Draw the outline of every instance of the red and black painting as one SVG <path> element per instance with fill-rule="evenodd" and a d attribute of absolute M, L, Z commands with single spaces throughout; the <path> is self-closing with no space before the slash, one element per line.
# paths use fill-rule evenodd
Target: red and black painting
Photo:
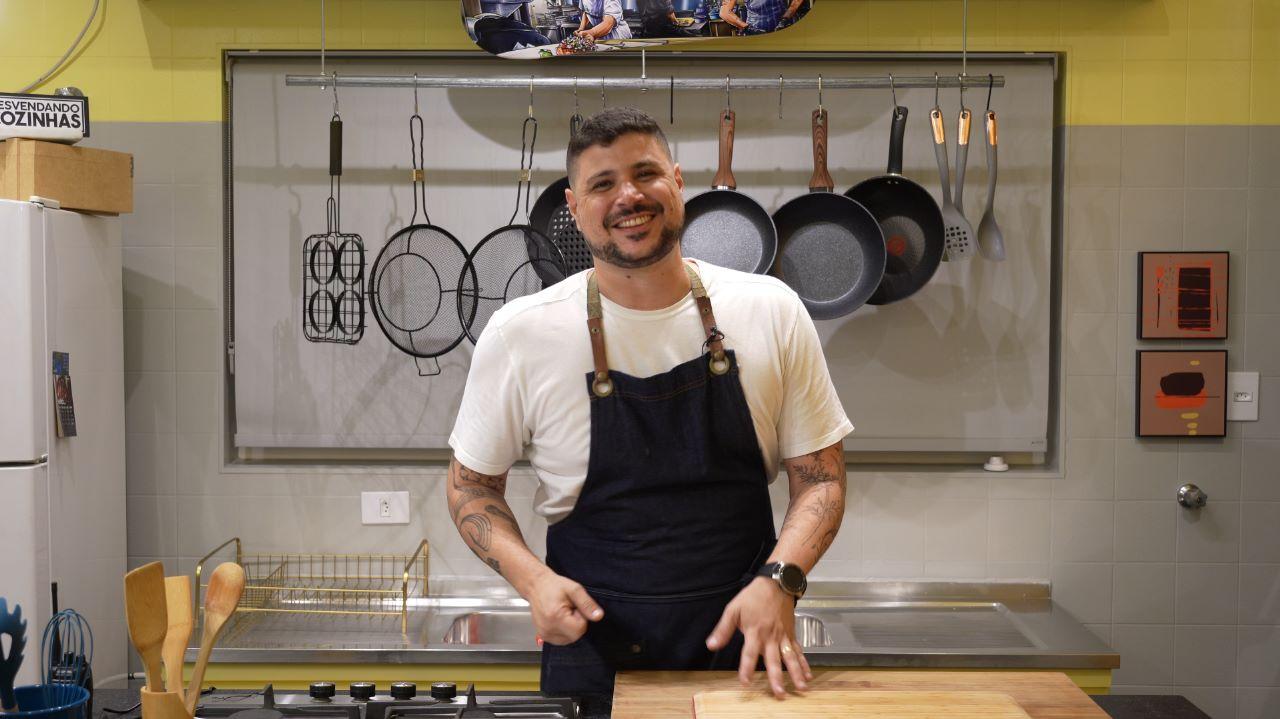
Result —
<path fill-rule="evenodd" d="M 1229 252 L 1141 252 L 1139 258 L 1138 339 L 1226 339 L 1227 333 L 1229 275 Z"/>

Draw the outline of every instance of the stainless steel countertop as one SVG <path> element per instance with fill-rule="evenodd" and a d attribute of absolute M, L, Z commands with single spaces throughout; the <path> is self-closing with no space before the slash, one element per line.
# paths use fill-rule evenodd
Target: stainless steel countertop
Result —
<path fill-rule="evenodd" d="M 1121 658 L 1051 599 L 1049 583 L 969 583 L 926 581 L 814 581 L 796 611 L 811 666 L 941 668 L 1110 669 L 1118 667 Z M 433 580 L 430 597 L 412 599 L 407 633 L 400 633 L 400 618 L 260 612 L 239 612 L 212 653 L 212 661 L 223 663 L 343 663 L 436 664 L 481 663 L 537 664 L 540 656 L 525 602 L 502 582 Z M 194 661 L 196 649 L 187 651 L 187 661 Z M 492 634 L 501 641 L 488 641 L 482 634 Z"/>

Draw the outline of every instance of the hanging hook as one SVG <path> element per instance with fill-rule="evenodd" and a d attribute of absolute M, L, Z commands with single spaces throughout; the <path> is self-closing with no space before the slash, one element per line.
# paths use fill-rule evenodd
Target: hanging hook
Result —
<path fill-rule="evenodd" d="M 339 114 L 338 85 L 337 78 L 338 74 L 336 70 L 332 75 L 333 83 L 333 113 L 335 117 Z"/>
<path fill-rule="evenodd" d="M 960 98 L 960 106 L 963 110 L 964 106 L 965 108 L 964 95 L 966 87 L 965 76 L 962 74 L 958 74 L 957 78 L 959 86 Z"/>
<path fill-rule="evenodd" d="M 413 74 L 414 80 L 413 92 L 414 100 L 414 113 L 415 115 L 419 114 L 418 82 L 418 76 L 416 72 Z"/>
<path fill-rule="evenodd" d="M 939 98 L 939 89 L 940 81 L 939 76 L 937 72 L 934 73 L 935 81 L 935 107 L 940 107 Z"/>
<path fill-rule="evenodd" d="M 823 77 L 820 73 L 818 76 L 818 109 L 821 110 L 823 109 Z"/>
<path fill-rule="evenodd" d="M 674 93 L 675 89 L 674 76 L 670 76 L 669 97 L 669 124 L 674 125 Z"/>
<path fill-rule="evenodd" d="M 993 74 L 989 73 L 989 84 L 987 102 L 986 109 L 989 113 L 991 102 L 992 94 L 994 86 L 994 78 Z"/>
<path fill-rule="evenodd" d="M 778 118 L 779 120 L 783 119 L 783 95 L 784 83 L 782 74 L 779 75 L 778 96 L 779 101 L 778 104 Z"/>
<path fill-rule="evenodd" d="M 573 81 L 574 110 L 574 115 L 579 114 L 578 80 L 578 76 L 574 76 Z"/>
<path fill-rule="evenodd" d="M 726 108 L 731 109 L 731 92 L 730 88 L 731 84 L 731 80 L 730 75 L 726 74 L 725 81 Z"/>
<path fill-rule="evenodd" d="M 891 72 L 888 76 L 891 88 L 891 92 L 893 101 L 893 104 L 895 108 L 898 106 L 898 102 L 896 98 L 896 88 L 893 74 Z"/>
<path fill-rule="evenodd" d="M 602 109 L 607 107 L 607 101 L 605 91 L 605 77 L 602 76 L 601 81 L 600 89 L 601 93 L 601 97 Z"/>
<path fill-rule="evenodd" d="M 534 76 L 530 74 L 529 83 L 529 92 L 528 115 L 529 119 L 534 117 L 533 107 L 534 99 Z"/>

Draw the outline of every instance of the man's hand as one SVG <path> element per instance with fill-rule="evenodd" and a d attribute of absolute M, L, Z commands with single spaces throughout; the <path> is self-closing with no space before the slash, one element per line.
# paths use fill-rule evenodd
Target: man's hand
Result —
<path fill-rule="evenodd" d="M 709 649 L 718 650 L 728 644 L 735 630 L 741 630 L 745 639 L 738 672 L 740 681 L 745 685 L 749 684 L 757 666 L 757 658 L 763 656 L 770 687 L 776 697 L 783 698 L 786 694 L 783 673 L 784 666 L 796 690 L 805 690 L 812 673 L 799 645 L 794 638 L 795 619 L 793 598 L 782 590 L 775 581 L 767 577 L 757 577 L 727 605 L 721 619 L 706 642 Z"/>
<path fill-rule="evenodd" d="M 603 618 L 603 611 L 580 584 L 549 570 L 536 577 L 527 597 L 536 629 L 544 641 L 557 645 L 571 644 L 585 634 L 589 621 L 594 622 Z"/>

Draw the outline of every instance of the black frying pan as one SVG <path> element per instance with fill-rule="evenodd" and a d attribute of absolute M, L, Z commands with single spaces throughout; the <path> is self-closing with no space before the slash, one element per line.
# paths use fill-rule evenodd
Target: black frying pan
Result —
<path fill-rule="evenodd" d="M 887 174 L 865 180 L 846 191 L 845 195 L 860 203 L 872 213 L 881 226 L 885 240 L 887 256 L 884 274 L 879 286 L 867 302 L 874 305 L 883 305 L 907 298 L 922 288 L 933 276 L 941 262 L 945 246 L 945 230 L 941 211 L 930 193 L 918 184 L 902 175 L 903 157 L 903 142 L 908 113 L 907 107 L 895 106 L 893 112 Z"/>
<path fill-rule="evenodd" d="M 585 240 L 568 208 L 565 192 L 569 187 L 569 180 L 566 175 L 545 188 L 539 196 L 529 214 L 529 224 L 552 241 L 564 258 L 566 270 L 571 274 L 593 267 L 594 263 Z M 570 138 L 577 134 L 583 119 L 576 111 L 570 119 Z"/>
<path fill-rule="evenodd" d="M 814 319 L 830 319 L 849 314 L 865 303 L 879 285 L 885 269 L 886 257 L 884 238 L 880 226 L 870 212 L 855 200 L 832 192 L 834 183 L 827 170 L 827 112 L 820 107 L 812 115 L 812 131 L 814 154 L 814 172 L 809 183 L 809 194 L 788 200 L 773 216 L 779 238 L 779 251 L 772 272 L 795 290 Z"/>
<path fill-rule="evenodd" d="M 712 264 L 747 272 L 766 273 L 773 264 L 777 249 L 777 230 L 768 212 L 754 199 L 736 190 L 736 181 L 731 170 L 735 122 L 735 112 L 727 107 L 720 115 L 719 140 L 719 166 L 713 181 L 713 189 L 695 196 L 685 204 L 685 224 L 682 239 L 682 252 L 684 256 L 707 261 Z"/>

